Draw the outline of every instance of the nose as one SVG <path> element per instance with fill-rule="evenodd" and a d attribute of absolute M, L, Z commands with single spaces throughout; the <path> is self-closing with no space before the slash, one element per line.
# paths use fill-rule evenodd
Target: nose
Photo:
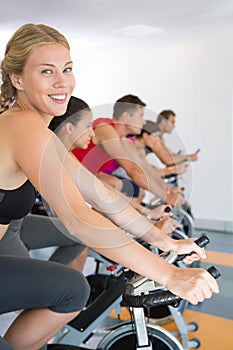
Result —
<path fill-rule="evenodd" d="M 54 86 L 57 87 L 63 87 L 68 85 L 67 78 L 67 76 L 62 72 L 56 72 L 56 74 L 54 80 Z"/>
<path fill-rule="evenodd" d="M 92 127 L 90 130 L 90 137 L 94 137 L 95 135 L 95 133 Z"/>

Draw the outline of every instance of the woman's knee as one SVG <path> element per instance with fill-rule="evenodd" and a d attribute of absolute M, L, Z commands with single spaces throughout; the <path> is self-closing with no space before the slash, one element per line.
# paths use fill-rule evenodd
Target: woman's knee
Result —
<path fill-rule="evenodd" d="M 72 272 L 75 272 L 75 276 L 74 280 L 72 277 L 72 289 L 73 297 L 76 303 L 77 303 L 76 310 L 80 310 L 83 309 L 90 295 L 90 286 L 85 276 L 80 272 L 71 268 Z"/>
<path fill-rule="evenodd" d="M 62 298 L 61 302 L 56 304 L 54 307 L 50 307 L 51 310 L 61 313 L 66 312 L 73 312 L 78 311 L 83 309 L 89 297 L 90 293 L 90 286 L 87 280 L 83 274 L 78 271 L 71 268 L 67 268 L 67 273 L 63 276 L 62 283 L 62 288 L 60 289 L 61 293 Z"/>

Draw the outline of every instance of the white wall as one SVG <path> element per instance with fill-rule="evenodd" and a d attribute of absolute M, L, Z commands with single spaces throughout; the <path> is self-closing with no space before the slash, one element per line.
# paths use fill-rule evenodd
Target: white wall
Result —
<path fill-rule="evenodd" d="M 220 27 L 213 30 L 192 31 L 171 37 L 167 36 L 150 44 L 143 38 L 115 46 L 109 45 L 90 50 L 77 50 L 73 54 L 77 59 L 77 83 L 75 94 L 84 99 L 92 106 L 114 103 L 116 99 L 128 93 L 136 94 L 147 102 L 147 107 L 157 113 L 166 108 L 173 109 L 177 115 L 177 135 L 167 136 L 167 142 L 177 148 L 176 138 L 180 137 L 189 153 L 201 147 L 199 161 L 193 165 L 185 181 L 187 193 L 192 193 L 191 203 L 195 217 L 205 221 L 227 229 L 231 226 L 233 215 L 233 159 L 232 155 L 233 151 L 232 140 L 233 133 L 232 122 L 233 52 L 232 47 L 233 27 Z"/>

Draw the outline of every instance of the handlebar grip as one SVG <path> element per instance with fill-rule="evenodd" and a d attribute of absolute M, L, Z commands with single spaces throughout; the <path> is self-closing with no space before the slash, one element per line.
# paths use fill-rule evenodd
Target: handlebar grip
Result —
<path fill-rule="evenodd" d="M 136 307 L 151 307 L 163 305 L 170 305 L 177 306 L 179 301 L 182 299 L 178 296 L 167 290 L 166 291 L 162 290 L 156 290 L 156 291 L 146 295 L 141 295 L 135 296 L 133 295 L 123 294 L 123 305 L 127 306 Z M 212 266 L 206 270 L 216 279 L 221 276 L 221 273 L 213 266 Z"/>
<path fill-rule="evenodd" d="M 212 276 L 212 278 L 213 276 L 215 280 L 216 279 L 220 277 L 221 275 L 221 273 L 213 266 L 209 267 L 207 270 Z"/>
<path fill-rule="evenodd" d="M 180 297 L 175 295 L 169 291 L 161 291 L 161 290 L 151 294 L 145 295 L 135 296 L 123 294 L 123 305 L 134 307 L 151 307 L 163 305 L 176 305 L 181 299 Z"/>
<path fill-rule="evenodd" d="M 166 206 L 164 210 L 164 212 L 169 213 L 167 212 L 171 212 L 171 208 L 168 206 Z"/>
<path fill-rule="evenodd" d="M 209 243 L 209 239 L 206 235 L 202 235 L 202 236 L 198 238 L 198 239 L 194 241 L 199 247 L 203 247 Z"/>
<path fill-rule="evenodd" d="M 209 243 L 210 242 L 208 237 L 205 235 L 203 235 L 194 241 L 199 247 L 203 247 Z M 182 260 L 187 256 L 191 255 L 194 252 L 189 253 L 191 254 L 186 254 L 178 255 L 176 260 L 178 261 Z"/>

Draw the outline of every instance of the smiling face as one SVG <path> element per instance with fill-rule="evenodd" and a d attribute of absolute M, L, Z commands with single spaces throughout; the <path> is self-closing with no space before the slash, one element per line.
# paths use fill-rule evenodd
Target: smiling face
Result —
<path fill-rule="evenodd" d="M 53 43 L 39 46 L 34 49 L 28 59 L 23 71 L 22 75 L 18 76 L 12 74 L 11 76 L 12 84 L 17 88 L 17 104 L 25 108 L 37 110 L 43 117 L 58 115 L 62 115 L 66 111 L 67 105 L 75 85 L 75 81 L 72 69 L 72 63 L 69 50 L 64 46 L 60 44 L 54 44 Z"/>

